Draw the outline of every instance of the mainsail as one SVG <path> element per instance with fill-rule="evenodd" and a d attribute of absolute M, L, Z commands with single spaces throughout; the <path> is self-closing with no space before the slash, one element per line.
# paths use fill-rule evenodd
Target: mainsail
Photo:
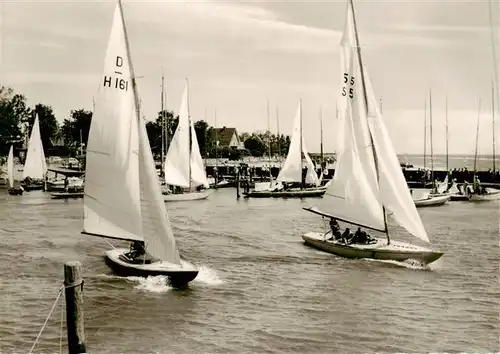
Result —
<path fill-rule="evenodd" d="M 341 110 L 344 135 L 338 156 L 336 172 L 319 208 L 330 213 L 325 213 L 316 208 L 312 210 L 321 214 L 333 216 L 347 222 L 387 232 L 384 207 L 395 221 L 413 235 L 429 243 L 428 238 L 414 203 L 386 128 L 366 70 L 362 65 L 355 23 L 352 0 L 347 9 L 347 17 L 342 44 L 342 58 L 344 82 L 341 93 L 341 104 L 345 109 Z"/>
<path fill-rule="evenodd" d="M 307 150 L 302 132 L 302 111 L 301 102 L 300 100 L 295 118 L 289 150 L 283 166 L 281 169 L 277 178 L 277 182 L 302 182 L 302 172 L 303 168 L 302 163 L 302 153 L 305 156 L 307 172 L 306 177 L 306 183 L 311 184 L 319 185 L 319 179 L 314 169 L 314 165 L 307 151 Z"/>
<path fill-rule="evenodd" d="M 28 144 L 28 149 L 26 154 L 26 158 L 23 171 L 23 179 L 29 177 L 33 179 L 44 179 L 47 169 L 41 136 L 40 131 L 38 114 L 36 114 L 30 137 Z"/>
<path fill-rule="evenodd" d="M 7 171 L 9 184 L 10 188 L 13 188 L 14 184 L 14 165 L 13 150 L 13 146 L 11 145 L 8 156 L 7 163 Z"/>
<path fill-rule="evenodd" d="M 139 105 L 134 79 L 134 74 L 128 46 L 125 24 L 120 0 L 118 1 L 115 12 L 105 60 L 103 80 L 96 97 L 95 108 L 90 130 L 87 152 L 83 233 L 100 236 L 135 241 L 144 241 L 147 250 L 152 256 L 180 265 L 180 260 L 161 195 L 150 146 L 145 129 L 145 122 L 140 118 Z"/>
<path fill-rule="evenodd" d="M 202 185 L 208 188 L 209 186 L 194 127 L 194 124 L 189 115 L 188 88 L 188 83 L 186 83 L 179 111 L 179 122 L 169 147 L 166 158 L 164 167 L 165 175 L 165 181 L 167 184 L 186 188 L 196 187 Z"/>

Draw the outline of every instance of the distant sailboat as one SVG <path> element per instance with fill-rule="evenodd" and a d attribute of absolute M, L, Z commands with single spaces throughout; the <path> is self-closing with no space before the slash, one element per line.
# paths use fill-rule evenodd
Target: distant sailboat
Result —
<path fill-rule="evenodd" d="M 405 228 L 408 232 L 426 243 L 430 242 L 411 196 L 395 151 L 382 118 L 369 78 L 362 62 L 352 0 L 348 1 L 346 25 L 341 43 L 341 58 L 343 77 L 341 108 L 343 132 L 339 146 L 337 166 L 333 180 L 320 204 L 322 209 L 315 207 L 304 209 L 319 215 L 369 229 L 385 233 L 387 239 L 367 237 L 364 233 L 357 234 L 349 243 L 336 232 L 331 241 L 326 239 L 326 234 L 319 232 L 308 232 L 302 236 L 305 243 L 321 250 L 348 258 L 366 258 L 403 261 L 412 259 L 426 264 L 438 260 L 444 254 L 426 247 L 390 240 L 386 216 L 390 215 L 396 223 Z"/>
<path fill-rule="evenodd" d="M 174 286 L 183 286 L 196 277 L 199 271 L 191 264 L 181 259 L 177 247 L 161 194 L 159 182 L 145 126 L 145 121 L 141 118 L 139 102 L 123 13 L 121 0 L 117 4 L 106 54 L 103 79 L 104 84 L 99 88 L 89 135 L 86 162 L 86 178 L 84 190 L 84 215 L 83 234 L 108 238 L 131 241 L 131 249 L 118 248 L 105 252 L 107 264 L 120 276 L 150 276 L 161 275 L 168 276 L 170 283 Z"/>
<path fill-rule="evenodd" d="M 193 121 L 190 116 L 189 111 L 188 91 L 189 89 L 187 79 L 179 112 L 179 120 L 177 128 L 171 140 L 167 154 L 164 169 L 166 185 L 177 187 L 179 193 L 163 192 L 165 201 L 185 201 L 205 199 L 214 192 L 210 189 L 204 164 L 200 152 Z M 204 188 L 203 190 L 197 190 L 198 186 Z"/>
<path fill-rule="evenodd" d="M 326 187 L 320 187 L 320 181 L 315 170 L 314 165 L 308 153 L 302 132 L 302 104 L 300 100 L 295 119 L 291 141 L 287 157 L 278 175 L 276 189 L 272 190 L 252 191 L 243 194 L 247 197 L 294 197 L 298 198 L 305 197 L 315 197 L 322 196 L 326 191 Z M 306 172 L 305 183 L 316 186 L 311 188 L 304 188 L 302 184 L 303 180 L 303 162 L 302 153 L 306 161 Z M 283 183 L 300 183 L 301 188 L 284 188 Z"/>
<path fill-rule="evenodd" d="M 7 168 L 8 178 L 9 188 L 8 193 L 11 195 L 22 195 L 23 193 L 23 187 L 18 188 L 14 188 L 14 161 L 13 150 L 13 146 L 11 145 L 8 156 L 7 163 Z"/>
<path fill-rule="evenodd" d="M 44 188 L 44 180 L 47 172 L 47 168 L 43 146 L 40 131 L 38 114 L 36 114 L 30 137 L 27 150 L 23 173 L 24 186 L 25 190 L 40 190 Z"/>

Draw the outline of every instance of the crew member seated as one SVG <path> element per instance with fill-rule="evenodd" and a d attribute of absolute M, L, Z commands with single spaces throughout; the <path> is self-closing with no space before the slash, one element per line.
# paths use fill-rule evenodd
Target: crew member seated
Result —
<path fill-rule="evenodd" d="M 143 245 L 142 243 L 138 241 L 134 241 L 131 245 L 130 248 L 130 252 L 127 253 L 126 256 L 131 259 L 135 259 L 145 254 L 145 250 Z"/>
<path fill-rule="evenodd" d="M 331 218 L 329 224 L 330 228 L 330 232 L 332 233 L 331 239 L 330 237 L 329 240 L 337 240 L 341 238 L 340 229 L 339 225 L 335 218 Z"/>
<path fill-rule="evenodd" d="M 342 239 L 344 243 L 348 244 L 348 243 L 352 236 L 351 235 L 350 229 L 348 228 L 346 228 L 344 232 L 341 236 L 341 240 Z"/>

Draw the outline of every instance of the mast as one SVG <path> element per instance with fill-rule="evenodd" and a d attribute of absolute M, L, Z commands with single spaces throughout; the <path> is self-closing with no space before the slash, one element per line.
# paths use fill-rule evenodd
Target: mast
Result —
<path fill-rule="evenodd" d="M 449 150 L 448 143 L 449 145 L 448 132 L 448 112 L 447 95 L 446 97 L 445 115 L 446 127 L 446 169 L 447 171 L 446 176 L 450 175 L 449 174 Z"/>
<path fill-rule="evenodd" d="M 322 112 L 322 108 L 320 105 L 320 155 L 321 167 L 321 171 L 323 171 L 323 164 L 324 160 L 323 151 L 323 125 Z"/>
<path fill-rule="evenodd" d="M 162 69 L 161 86 L 161 163 L 160 170 L 161 176 L 164 176 L 164 166 L 163 168 L 164 160 L 164 153 L 165 145 L 164 147 L 165 139 L 165 131 L 164 133 L 165 125 L 164 103 L 164 78 L 163 71 Z"/>
<path fill-rule="evenodd" d="M 214 112 L 214 122 L 215 128 L 214 126 L 215 134 L 215 145 L 216 143 L 215 150 L 215 165 L 216 169 L 215 178 L 215 182 L 217 185 L 218 179 L 218 147 L 219 143 L 218 141 L 217 122 L 217 112 L 215 107 Z"/>
<path fill-rule="evenodd" d="M 426 171 L 427 167 L 426 155 L 427 141 L 427 102 L 425 99 L 424 108 L 424 152 L 423 156 L 424 162 L 423 160 L 424 174 L 424 179 L 423 184 L 424 182 L 424 187 L 425 189 L 425 184 L 427 177 Z"/>
<path fill-rule="evenodd" d="M 268 145 L 269 165 L 269 169 L 270 181 L 270 185 L 272 185 L 273 178 L 272 174 L 271 159 L 271 138 L 270 119 L 269 105 L 269 101 L 270 100 L 266 99 L 267 107 L 267 122 L 269 137 L 268 141 Z"/>
<path fill-rule="evenodd" d="M 279 120 L 279 116 L 278 107 L 276 107 L 276 116 L 277 132 L 277 136 L 278 138 L 277 143 L 278 153 L 278 157 L 280 160 L 281 162 L 280 156 L 281 158 L 281 150 L 280 135 Z M 281 166 L 281 163 L 280 164 Z"/>
<path fill-rule="evenodd" d="M 493 169 L 493 175 L 495 175 L 496 169 L 496 163 L 495 158 L 496 160 L 495 147 L 495 98 L 495 91 L 493 81 L 492 83 L 492 128 L 493 132 L 492 137 L 492 145 Z"/>
<path fill-rule="evenodd" d="M 121 17 L 125 40 L 126 50 L 129 67 L 130 74 L 132 81 L 132 87 L 133 91 L 134 103 L 136 111 L 136 117 L 141 125 L 140 118 L 141 120 L 140 109 L 140 102 L 137 90 L 137 85 L 136 78 L 133 65 L 131 58 L 130 47 L 128 38 L 128 34 L 125 21 L 123 10 L 122 1 L 118 0 L 118 4 L 120 9 L 120 13 Z"/>
<path fill-rule="evenodd" d="M 303 100 L 299 99 L 300 107 L 300 151 L 300 165 L 301 185 L 301 189 L 302 191 L 304 182 L 303 173 L 303 161 L 302 154 L 303 148 L 302 143 L 303 139 L 302 132 L 303 131 L 302 126 L 302 101 Z"/>
<path fill-rule="evenodd" d="M 431 164 L 431 177 L 433 192 L 435 189 L 434 173 L 433 154 L 433 141 L 432 126 L 433 128 L 432 119 L 432 94 L 430 89 L 429 94 L 429 113 L 430 133 L 430 144 Z"/>
<path fill-rule="evenodd" d="M 356 21 L 353 0 L 348 0 L 351 6 L 353 19 L 353 25 L 355 34 L 356 48 L 357 50 L 358 64 L 360 68 L 361 81 L 362 83 L 363 99 L 366 112 L 366 116 L 368 116 L 368 99 L 367 95 L 363 64 L 361 54 L 361 50 L 359 42 L 359 38 Z M 374 146 L 373 138 L 370 131 L 370 137 L 373 154 L 374 160 L 374 165 L 376 170 L 377 176 L 377 181 L 380 178 L 379 173 L 378 162 L 376 152 Z M 390 238 L 387 223 L 387 218 L 386 214 L 385 207 L 382 202 L 385 234 L 387 238 L 388 244 L 390 244 Z"/>
<path fill-rule="evenodd" d="M 476 139 L 475 152 L 474 163 L 474 183 L 475 185 L 476 175 L 477 160 L 478 150 L 478 142 L 479 134 L 480 118 L 481 100 L 479 97 L 478 110 L 478 117 L 477 122 Z"/>
<path fill-rule="evenodd" d="M 167 96 L 166 91 L 164 95 L 165 111 L 165 153 L 169 152 L 168 151 L 169 145 L 169 130 L 168 115 L 168 111 Z"/>
<path fill-rule="evenodd" d="M 188 163 L 189 169 L 189 191 L 191 191 L 192 185 L 192 177 L 191 179 L 192 171 L 191 164 L 192 146 L 192 142 L 193 136 L 192 138 L 191 122 L 191 118 L 189 108 L 189 87 L 188 80 L 186 77 L 187 97 L 187 103 L 188 121 L 189 141 L 189 159 Z"/>

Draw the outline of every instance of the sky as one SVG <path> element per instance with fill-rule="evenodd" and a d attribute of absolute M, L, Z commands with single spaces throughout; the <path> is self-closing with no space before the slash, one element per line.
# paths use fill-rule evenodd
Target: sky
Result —
<path fill-rule="evenodd" d="M 309 152 L 320 152 L 320 110 L 323 118 L 324 150 L 332 153 L 335 148 L 336 99 L 341 88 L 340 41 L 346 15 L 346 1 L 269 1 L 209 0 L 185 1 L 123 0 L 132 56 L 144 115 L 151 121 L 160 109 L 161 75 L 164 75 L 168 109 L 178 111 L 185 80 L 189 79 L 191 116 L 196 120 L 205 119 L 210 125 L 236 127 L 240 133 L 270 129 L 276 133 L 278 119 L 280 133 L 290 134 L 299 99 L 302 99 L 304 135 Z M 382 100 L 384 118 L 397 153 L 422 153 L 424 144 L 424 107 L 432 90 L 433 149 L 435 154 L 445 153 L 445 108 L 448 101 L 449 152 L 459 154 L 474 154 L 476 127 L 479 110 L 480 130 L 479 154 L 490 154 L 492 150 L 492 81 L 494 77 L 493 45 L 488 0 L 462 1 L 436 0 L 355 1 L 356 16 L 364 63 L 369 73 L 375 92 Z M 101 80 L 105 53 L 115 6 L 115 1 L 81 0 L 56 0 L 46 1 L 0 0 L 0 85 L 6 85 L 27 96 L 30 107 L 40 103 L 51 105 L 60 123 L 68 117 L 71 109 L 92 109 L 92 99 Z M 500 47 L 498 0 L 489 0 L 495 3 L 493 7 L 498 47 Z M 500 119 L 494 131 L 500 153 Z M 267 101 L 270 107 L 270 117 L 268 122 Z"/>

